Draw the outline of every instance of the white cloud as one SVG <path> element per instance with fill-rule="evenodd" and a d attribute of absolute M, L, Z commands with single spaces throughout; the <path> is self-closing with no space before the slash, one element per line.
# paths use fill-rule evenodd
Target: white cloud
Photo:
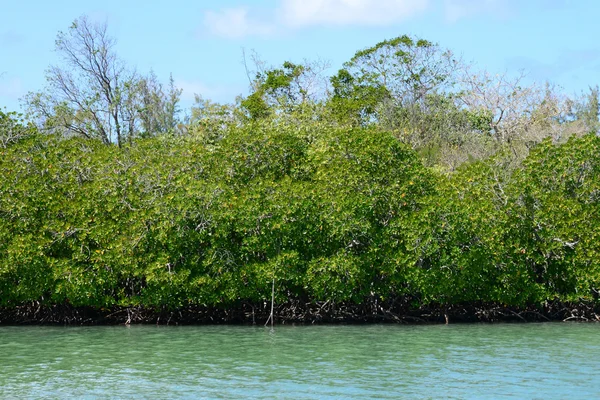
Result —
<path fill-rule="evenodd" d="M 480 14 L 494 14 L 498 16 L 503 17 L 510 13 L 510 0 L 443 0 L 443 6 L 445 18 L 448 22 L 454 23 L 461 19 L 471 17 Z"/>
<path fill-rule="evenodd" d="M 204 24 L 210 33 L 215 35 L 232 39 L 241 38 L 247 36 L 267 36 L 273 33 L 275 27 L 270 24 L 262 22 L 249 16 L 248 8 L 243 7 L 237 8 L 228 8 L 217 11 L 207 11 L 204 16 Z"/>
<path fill-rule="evenodd" d="M 424 11 L 428 8 L 429 0 L 282 0 L 279 17 L 286 26 L 297 27 L 316 25 L 388 25 L 403 21 Z"/>
<path fill-rule="evenodd" d="M 260 10 L 261 18 L 257 18 L 258 11 L 254 14 L 246 7 L 228 8 L 217 11 L 207 11 L 204 15 L 204 28 L 214 35 L 232 39 L 237 39 L 249 36 L 271 36 L 286 30 L 318 25 L 325 26 L 334 26 L 365 25 L 374 26 L 388 25 L 406 20 L 423 12 L 428 8 L 430 0 L 279 0 L 278 4 L 274 10 Z"/>

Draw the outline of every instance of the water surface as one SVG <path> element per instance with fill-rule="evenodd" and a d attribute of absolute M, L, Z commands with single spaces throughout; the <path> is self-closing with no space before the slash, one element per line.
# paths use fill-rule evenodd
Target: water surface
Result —
<path fill-rule="evenodd" d="M 185 398 L 394 399 L 432 399 L 445 398 L 468 399 L 588 399 L 600 397 L 600 324 L 548 323 L 530 324 L 402 326 L 398 325 L 276 327 L 274 332 L 262 327 L 218 326 L 185 327 L 125 326 L 109 327 L 0 327 L 0 398 L 62 399 L 67 398 Z"/>

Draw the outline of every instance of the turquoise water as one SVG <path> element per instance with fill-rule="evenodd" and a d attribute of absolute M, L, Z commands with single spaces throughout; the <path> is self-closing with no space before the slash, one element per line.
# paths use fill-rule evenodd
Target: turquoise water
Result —
<path fill-rule="evenodd" d="M 549 323 L 530 324 L 403 326 L 397 325 L 276 327 L 274 332 L 262 327 L 214 326 L 188 327 L 125 326 L 111 327 L 0 327 L 0 399 L 129 398 L 178 398 L 377 399 L 455 398 L 460 399 L 587 399 L 600 398 L 600 324 Z"/>

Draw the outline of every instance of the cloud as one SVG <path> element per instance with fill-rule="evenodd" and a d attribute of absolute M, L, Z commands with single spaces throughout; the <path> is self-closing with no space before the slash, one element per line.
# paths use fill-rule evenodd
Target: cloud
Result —
<path fill-rule="evenodd" d="M 242 38 L 248 36 L 267 36 L 273 33 L 276 28 L 271 24 L 262 22 L 250 16 L 247 7 L 239 7 L 237 8 L 228 8 L 217 11 L 207 11 L 204 16 L 204 25 L 210 33 L 214 35 L 232 39 Z"/>
<path fill-rule="evenodd" d="M 227 8 L 216 11 L 207 11 L 204 15 L 204 28 L 211 34 L 231 39 L 238 39 L 250 36 L 259 36 L 268 37 L 292 29 L 297 29 L 310 26 L 376 26 L 389 25 L 407 20 L 424 12 L 430 4 L 430 0 L 279 0 L 278 4 L 274 10 L 262 10 L 254 15 L 248 7 Z M 263 18 L 256 18 L 258 13 Z"/>
<path fill-rule="evenodd" d="M 504 17 L 510 14 L 512 8 L 511 0 L 443 0 L 443 10 L 446 21 L 452 23 L 456 22 L 461 19 L 475 16 L 481 14 L 494 14 L 498 16 Z"/>
<path fill-rule="evenodd" d="M 316 25 L 330 26 L 357 25 L 388 25 L 403 21 L 417 15 L 426 10 L 429 4 L 429 0 L 283 0 L 279 12 L 279 17 L 286 26 L 297 27 Z"/>

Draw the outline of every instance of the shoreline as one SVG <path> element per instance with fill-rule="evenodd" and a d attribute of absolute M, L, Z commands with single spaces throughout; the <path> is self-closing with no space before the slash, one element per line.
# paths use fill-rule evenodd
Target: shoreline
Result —
<path fill-rule="evenodd" d="M 344 303 L 291 301 L 274 306 L 275 325 L 346 324 L 375 324 L 388 323 L 417 325 L 422 324 L 487 323 L 512 322 L 600 322 L 600 305 L 591 303 L 574 303 L 548 302 L 542 306 L 514 307 L 491 304 L 465 304 L 444 306 L 438 305 L 417 308 L 409 307 L 409 301 L 382 304 L 371 302 L 363 304 Z M 31 302 L 16 306 L 0 308 L 0 326 L 19 325 L 58 325 L 81 326 L 147 324 L 166 325 L 265 325 L 269 318 L 271 306 L 270 302 L 253 303 L 241 302 L 226 308 L 192 305 L 170 310 L 166 309 L 138 307 L 115 307 L 111 308 L 77 307 L 67 304 L 44 305 L 38 302 Z"/>

